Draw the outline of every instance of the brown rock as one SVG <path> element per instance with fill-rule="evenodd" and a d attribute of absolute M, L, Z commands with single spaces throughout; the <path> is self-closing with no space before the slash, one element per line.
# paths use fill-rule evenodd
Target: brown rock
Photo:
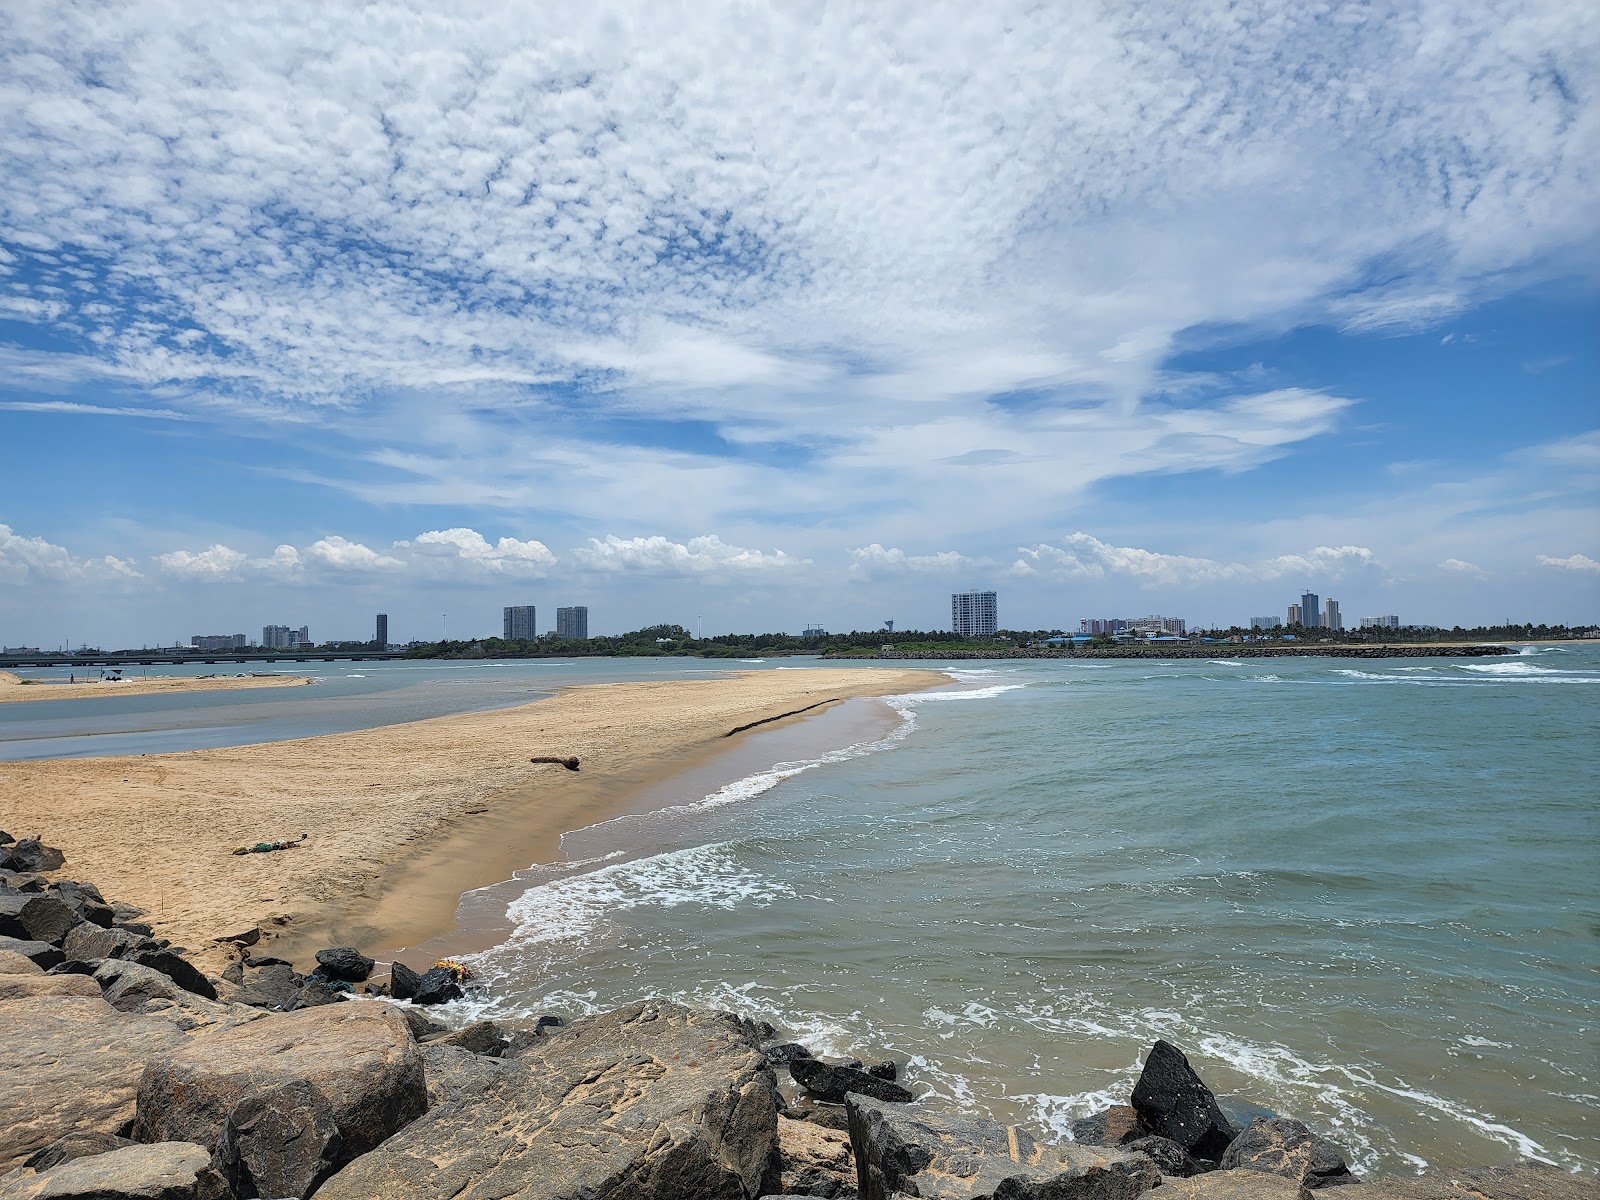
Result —
<path fill-rule="evenodd" d="M 1358 1179 L 1351 1173 L 1339 1149 L 1326 1139 L 1314 1134 L 1301 1122 L 1286 1118 L 1257 1118 L 1227 1147 L 1218 1164 L 1222 1170 L 1246 1169 L 1279 1175 L 1311 1189 L 1358 1183 Z"/>
<path fill-rule="evenodd" d="M 733 1017 L 650 1000 L 576 1023 L 531 1044 L 518 1059 L 475 1059 L 450 1046 L 427 1051 L 450 1056 L 461 1070 L 457 1091 L 395 1137 L 334 1175 L 317 1193 L 318 1200 L 480 1200 L 563 1200 L 594 1196 L 633 1200 L 681 1200 L 688 1197 L 752 1198 L 778 1190 L 779 1170 L 775 1080 L 753 1036 Z"/>
<path fill-rule="evenodd" d="M 1165 1179 L 1157 1196 L 1162 1200 L 1309 1200 L 1309 1192 L 1293 1181 L 1280 1176 L 1259 1172 L 1235 1169 L 1208 1173 L 1182 1179 Z"/>
<path fill-rule="evenodd" d="M 1143 1125 L 1136 1110 L 1128 1105 L 1114 1105 L 1083 1119 L 1073 1122 L 1070 1129 L 1073 1140 L 1081 1144 L 1114 1147 L 1124 1145 L 1148 1135 L 1150 1131 Z"/>
<path fill-rule="evenodd" d="M 781 1191 L 786 1194 L 834 1198 L 853 1198 L 857 1196 L 855 1162 L 848 1133 L 801 1120 L 793 1120 L 780 1116 L 778 1120 L 778 1134 L 782 1162 Z"/>
<path fill-rule="evenodd" d="M 24 954 L 10 949 L 0 949 L 0 974 L 33 975 L 42 974 L 44 969 Z"/>
<path fill-rule="evenodd" d="M 0 975 L 0 1138 L 0 1173 L 72 1131 L 120 1134 L 134 1117 L 136 1088 L 148 1060 L 183 1042 L 183 1035 L 169 1022 L 136 1014 L 117 1013 L 103 1000 L 93 979 L 77 975 L 48 976 Z"/>
<path fill-rule="evenodd" d="M 1573 1174 L 1548 1165 L 1525 1160 L 1508 1166 L 1471 1168 L 1462 1170 L 1433 1170 L 1417 1178 L 1376 1180 L 1349 1187 L 1334 1194 L 1341 1200 L 1598 1200 L 1600 1189 L 1593 1176 Z"/>
<path fill-rule="evenodd" d="M 10 1182 L 0 1193 L 4 1200 L 226 1200 L 228 1192 L 219 1175 L 209 1165 L 209 1153 L 200 1146 L 183 1143 L 164 1143 L 152 1145 L 137 1145 L 70 1160 L 36 1174 Z"/>

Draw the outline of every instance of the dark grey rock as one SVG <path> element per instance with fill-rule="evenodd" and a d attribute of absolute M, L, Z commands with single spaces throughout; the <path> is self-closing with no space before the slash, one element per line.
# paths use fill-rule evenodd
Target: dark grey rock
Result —
<path fill-rule="evenodd" d="M 0 936 L 7 936 L 21 940 L 36 940 L 59 946 L 70 929 L 79 922 L 72 908 L 58 897 L 45 893 L 0 892 Z"/>
<path fill-rule="evenodd" d="M 1160 1183 L 1160 1173 L 1148 1157 L 1113 1149 L 1037 1143 L 1026 1131 L 979 1118 L 938 1116 L 852 1094 L 846 1100 L 861 1200 L 888 1200 L 897 1193 L 950 1200 L 1130 1200 Z"/>
<path fill-rule="evenodd" d="M 221 973 L 222 979 L 239 987 L 244 987 L 244 970 L 242 962 L 234 962 L 226 966 Z"/>
<path fill-rule="evenodd" d="M 818 1098 L 835 1103 L 843 1103 L 847 1093 L 856 1093 L 884 1101 L 907 1104 L 915 1098 L 910 1090 L 895 1082 L 878 1078 L 856 1067 L 828 1063 L 816 1058 L 796 1058 L 786 1064 L 793 1079 Z"/>
<path fill-rule="evenodd" d="M 140 907 L 121 901 L 111 901 L 110 904 L 113 910 L 115 921 L 119 923 L 126 923 L 148 915 L 148 911 Z"/>
<path fill-rule="evenodd" d="M 898 1076 L 898 1064 L 891 1060 L 885 1060 L 869 1065 L 865 1068 L 868 1074 L 880 1079 L 894 1082 Z"/>
<path fill-rule="evenodd" d="M 508 1200 L 572 1200 L 603 1197 L 632 1200 L 686 1200 L 692 1196 L 736 1200 L 778 1190 L 780 1173 L 775 1082 L 755 1041 L 735 1018 L 659 1002 L 643 1002 L 582 1021 L 537 1042 L 521 1059 L 475 1059 L 451 1048 L 428 1049 L 426 1054 L 450 1054 L 468 1077 L 454 1098 L 444 1099 L 405 1130 L 331 1177 L 317 1193 L 318 1200 L 440 1200 L 469 1194 Z"/>
<path fill-rule="evenodd" d="M 0 830 L 0 846 L 5 846 L 13 844 L 17 840 L 12 835 Z"/>
<path fill-rule="evenodd" d="M 423 977 L 401 962 L 396 961 L 392 964 L 390 982 L 390 995 L 397 1000 L 407 1000 L 413 998 Z"/>
<path fill-rule="evenodd" d="M 508 1085 L 507 1080 L 520 1080 L 522 1067 L 514 1070 L 507 1060 L 487 1057 L 456 1046 L 435 1042 L 420 1047 L 424 1063 L 429 1108 Z"/>
<path fill-rule="evenodd" d="M 90 1131 L 69 1133 L 27 1158 L 23 1165 L 35 1171 L 44 1171 L 65 1162 L 132 1146 L 137 1144 L 129 1139 L 108 1133 Z"/>
<path fill-rule="evenodd" d="M 48 883 L 47 893 L 55 896 L 68 904 L 80 921 L 108 928 L 114 923 L 115 912 L 94 885 L 67 880 Z"/>
<path fill-rule="evenodd" d="M 245 966 L 252 968 L 263 968 L 271 966 L 283 966 L 292 967 L 292 963 L 287 960 L 268 955 L 254 955 L 245 957 Z"/>
<path fill-rule="evenodd" d="M 338 1137 L 316 1139 L 316 1161 L 333 1168 L 375 1147 L 425 1111 L 426 1097 L 422 1058 L 401 1017 L 380 1002 L 363 1002 L 265 1016 L 246 1024 L 210 1031 L 151 1062 L 140 1081 L 133 1135 L 138 1141 L 187 1140 L 220 1151 L 229 1120 L 245 1099 L 292 1101 L 304 1115 L 325 1102 Z M 250 1107 L 234 1123 L 225 1164 L 229 1171 L 268 1174 L 303 1171 L 311 1159 L 278 1144 L 293 1131 L 262 1107 Z M 322 1098 L 314 1103 L 298 1090 L 284 1088 L 297 1083 L 313 1089 Z"/>
<path fill-rule="evenodd" d="M 227 1113 L 212 1161 L 237 1197 L 306 1197 L 346 1159 L 332 1101 L 311 1082 L 293 1080 L 243 1098 Z"/>
<path fill-rule="evenodd" d="M 1148 1155 L 1160 1169 L 1163 1175 L 1176 1178 L 1185 1178 L 1216 1170 L 1218 1163 L 1208 1160 L 1197 1159 L 1180 1145 L 1170 1139 L 1154 1135 L 1149 1135 L 1123 1144 L 1123 1149 Z"/>
<path fill-rule="evenodd" d="M 431 1020 L 422 1013 L 413 1008 L 403 1008 L 399 1010 L 414 1038 L 420 1043 L 433 1036 L 449 1032 L 449 1027 Z"/>
<path fill-rule="evenodd" d="M 19 872 L 46 872 L 60 869 L 65 864 L 65 857 L 60 850 L 43 845 L 37 838 L 21 838 L 0 851 L 0 865 Z"/>
<path fill-rule="evenodd" d="M 48 970 L 64 961 L 67 956 L 63 951 L 47 942 L 35 940 L 24 940 L 6 936 L 0 936 L 0 950 L 18 954 L 28 959 L 43 970 Z"/>
<path fill-rule="evenodd" d="M 1258 1118 L 1233 1140 L 1221 1157 L 1218 1165 L 1222 1170 L 1247 1169 L 1283 1176 L 1310 1189 L 1359 1183 L 1359 1179 L 1351 1173 L 1340 1150 L 1329 1141 L 1313 1133 L 1301 1122 L 1287 1118 Z"/>
<path fill-rule="evenodd" d="M 286 963 L 273 963 L 245 974 L 243 986 L 246 992 L 236 998 L 241 1002 L 287 1012 L 295 1006 L 305 981 Z"/>
<path fill-rule="evenodd" d="M 178 953 L 171 950 L 159 950 L 139 949 L 125 955 L 125 960 L 149 967 L 166 975 L 185 990 L 210 1000 L 217 1000 L 217 994 L 214 986 L 208 978 Z"/>
<path fill-rule="evenodd" d="M 810 1050 L 801 1044 L 790 1042 L 765 1047 L 764 1052 L 769 1063 L 775 1066 L 785 1065 L 798 1058 L 809 1058 L 813 1057 Z"/>
<path fill-rule="evenodd" d="M 1128 1105 L 1114 1105 L 1071 1124 L 1070 1131 L 1073 1139 L 1081 1144 L 1116 1147 L 1149 1136 L 1149 1130 L 1145 1128 L 1135 1109 Z"/>
<path fill-rule="evenodd" d="M 461 997 L 464 993 L 449 968 L 434 967 L 422 975 L 411 998 L 411 1002 L 418 1005 L 434 1005 L 446 1003 Z"/>
<path fill-rule="evenodd" d="M 561 1017 L 550 1014 L 542 1014 L 536 1018 L 534 1025 L 534 1031 L 542 1036 L 565 1026 L 566 1022 Z"/>
<path fill-rule="evenodd" d="M 318 951 L 315 957 L 321 971 L 331 978 L 352 983 L 364 982 L 370 975 L 375 961 L 351 947 L 335 947 Z"/>
<path fill-rule="evenodd" d="M 125 957 L 141 950 L 157 950 L 154 940 L 121 927 L 106 928 L 84 921 L 70 929 L 61 943 L 67 957 L 83 961 Z"/>
<path fill-rule="evenodd" d="M 1132 1092 L 1132 1105 L 1150 1132 L 1176 1142 L 1197 1158 L 1218 1160 L 1238 1133 L 1218 1107 L 1214 1095 L 1197 1076 L 1180 1050 L 1164 1040 L 1157 1040 L 1147 1056 L 1144 1068 Z"/>
<path fill-rule="evenodd" d="M 500 1057 L 506 1045 L 506 1039 L 500 1027 L 492 1021 L 481 1021 L 460 1029 L 431 1034 L 419 1040 L 428 1045 L 439 1044 L 453 1046 L 488 1057 Z"/>

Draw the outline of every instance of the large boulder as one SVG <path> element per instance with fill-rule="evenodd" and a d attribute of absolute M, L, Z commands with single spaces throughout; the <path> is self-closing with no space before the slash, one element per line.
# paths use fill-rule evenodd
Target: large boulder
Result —
<path fill-rule="evenodd" d="M 1340 1150 L 1332 1143 L 1310 1131 L 1303 1123 L 1290 1118 L 1257 1118 L 1229 1145 L 1219 1161 L 1222 1170 L 1245 1169 L 1283 1176 L 1310 1189 L 1359 1183 L 1359 1179 L 1351 1173 Z"/>
<path fill-rule="evenodd" d="M 181 955 L 171 949 L 138 949 L 125 956 L 127 960 L 153 969 L 162 973 L 183 989 L 209 1000 L 217 1000 L 217 994 L 214 986 L 209 979 Z"/>
<path fill-rule="evenodd" d="M 12 939 L 0 939 L 0 975 L 9 974 L 38 975 L 43 973 L 44 968 L 24 953 L 12 948 L 18 946 L 45 945 L 41 943 L 20 943 Z M 9 946 L 2 943 L 10 943 Z"/>
<path fill-rule="evenodd" d="M 1244 1170 L 1226 1170 L 1202 1174 L 1189 1178 L 1167 1178 L 1155 1196 L 1162 1200 L 1309 1200 L 1309 1192 L 1292 1181 L 1280 1176 Z"/>
<path fill-rule="evenodd" d="M 1216 1161 L 1239 1134 L 1218 1107 L 1214 1095 L 1198 1077 L 1181 1051 L 1164 1040 L 1157 1040 L 1147 1057 L 1143 1071 L 1132 1092 L 1132 1105 L 1150 1132 L 1176 1142 L 1197 1158 Z"/>
<path fill-rule="evenodd" d="M 22 940 L 41 941 L 59 946 L 69 930 L 80 922 L 71 907 L 59 897 L 46 893 L 0 892 L 0 935 Z"/>
<path fill-rule="evenodd" d="M 857 1197 L 855 1160 L 847 1132 L 825 1128 L 807 1121 L 795 1120 L 780 1116 L 778 1120 L 778 1132 L 782 1164 L 781 1186 L 783 1194 L 844 1199 Z"/>
<path fill-rule="evenodd" d="M 315 958 L 320 968 L 328 977 L 353 983 L 366 981 L 375 964 L 373 959 L 362 954 L 352 947 L 333 947 L 316 952 Z"/>
<path fill-rule="evenodd" d="M 378 1145 L 425 1111 L 426 1099 L 422 1060 L 403 1019 L 386 1005 L 368 1001 L 267 1016 L 239 1026 L 213 1031 L 151 1062 L 139 1084 L 134 1137 L 142 1141 L 188 1140 L 214 1150 L 218 1167 L 233 1178 L 272 1179 L 275 1187 L 293 1181 L 297 1186 L 273 1194 L 301 1194 L 329 1172 Z M 269 1111 L 279 1101 L 307 1125 L 301 1128 Z M 306 1145 L 287 1144 L 303 1137 Z"/>
<path fill-rule="evenodd" d="M 65 857 L 60 850 L 43 845 L 38 838 L 21 838 L 0 851 L 0 866 L 19 872 L 44 872 L 56 870 L 64 865 Z"/>
<path fill-rule="evenodd" d="M 158 949 L 154 940 L 119 926 L 108 928 L 84 921 L 73 927 L 66 935 L 61 944 L 67 957 L 81 962 L 123 957 L 143 949 Z"/>
<path fill-rule="evenodd" d="M 89 1132 L 76 1132 L 67 1134 L 31 1156 L 25 1161 L 24 1166 L 35 1171 L 43 1171 L 71 1160 L 125 1148 L 137 1144 L 129 1139 L 112 1134 Z"/>
<path fill-rule="evenodd" d="M 401 962 L 396 961 L 391 965 L 390 993 L 393 998 L 399 1000 L 407 1000 L 413 998 L 423 977 Z"/>
<path fill-rule="evenodd" d="M 70 907 L 79 920 L 103 927 L 110 927 L 115 919 L 115 912 L 95 885 L 68 880 L 53 881 L 47 886 L 48 893 L 60 899 Z"/>
<path fill-rule="evenodd" d="M 475 1059 L 456 1047 L 439 1049 L 463 1069 L 450 1096 L 379 1148 L 334 1175 L 318 1192 L 318 1200 L 441 1200 L 488 1196 L 501 1200 L 573 1200 L 596 1197 L 660 1200 L 701 1197 L 751 1200 L 779 1188 L 776 1083 L 754 1038 L 735 1017 L 649 1000 L 579 1022 L 530 1045 L 517 1060 Z"/>
<path fill-rule="evenodd" d="M 172 1021 L 184 1031 L 220 1024 L 237 1024 L 260 1016 L 248 1008 L 211 1001 L 180 987 L 168 976 L 152 968 L 129 961 L 111 959 L 100 962 L 91 978 L 101 987 L 106 1001 L 119 1011 L 157 1015 Z"/>
<path fill-rule="evenodd" d="M 446 967 L 434 967 L 419 977 L 411 997 L 411 1002 L 418 1005 L 432 1005 L 446 1003 L 461 997 L 463 993 L 454 973 Z"/>
<path fill-rule="evenodd" d="M 1155 1135 L 1150 1135 L 1124 1143 L 1123 1148 L 1131 1152 L 1142 1153 L 1150 1157 L 1166 1177 L 1185 1178 L 1215 1170 L 1218 1164 L 1210 1160 L 1197 1159 L 1183 1147 L 1170 1139 Z"/>
<path fill-rule="evenodd" d="M 0 981 L 28 982 L 28 989 L 8 989 L 0 998 L 0 1148 L 0 1174 L 72 1131 L 121 1134 L 134 1117 L 136 1089 L 147 1061 L 182 1043 L 185 1036 L 168 1021 L 112 1010 L 93 980 L 80 975 L 0 976 Z"/>
<path fill-rule="evenodd" d="M 519 1079 L 518 1070 L 505 1060 L 476 1054 L 469 1050 L 436 1042 L 422 1046 L 429 1108 L 498 1086 L 509 1078 Z"/>
<path fill-rule="evenodd" d="M 90 1156 L 74 1158 L 36 1174 L 11 1181 L 0 1192 L 2 1200 L 227 1200 L 228 1190 L 218 1173 L 210 1167 L 210 1154 L 200 1146 L 183 1143 L 164 1143 L 153 1145 L 135 1145 Z"/>
<path fill-rule="evenodd" d="M 888 1200 L 897 1193 L 948 1200 L 1131 1200 L 1161 1182 L 1160 1173 L 1148 1157 L 1119 1150 L 1038 1143 L 1023 1130 L 980 1118 L 939 1116 L 853 1094 L 847 1098 L 850 1138 L 854 1151 L 860 1200 Z"/>
<path fill-rule="evenodd" d="M 424 1044 L 442 1044 L 454 1046 L 488 1057 L 501 1057 L 508 1041 L 499 1026 L 493 1021 L 481 1021 L 457 1030 L 448 1030 L 417 1039 Z"/>
<path fill-rule="evenodd" d="M 1592 1175 L 1570 1173 L 1546 1164 L 1524 1160 L 1512 1165 L 1452 1170 L 1438 1169 L 1413 1178 L 1386 1179 L 1353 1185 L 1350 1190 L 1338 1193 L 1340 1200 L 1594 1200 L 1600 1191 Z"/>
<path fill-rule="evenodd" d="M 908 1103 L 916 1098 L 910 1090 L 891 1080 L 881 1078 L 857 1067 L 841 1064 L 831 1064 L 817 1058 L 795 1057 L 788 1062 L 788 1069 L 793 1079 L 817 1098 L 836 1104 L 843 1103 L 847 1094 L 854 1093 L 893 1103 Z"/>

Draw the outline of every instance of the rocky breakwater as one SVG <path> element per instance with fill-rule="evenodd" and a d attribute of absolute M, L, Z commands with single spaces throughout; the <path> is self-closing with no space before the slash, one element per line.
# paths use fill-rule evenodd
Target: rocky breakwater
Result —
<path fill-rule="evenodd" d="M 129 909 L 107 901 L 90 885 L 51 877 L 35 843 L 24 855 L 43 869 L 0 872 L 0 1200 L 242 1200 L 315 1196 L 329 1200 L 754 1200 L 766 1196 L 1047 1200 L 1306 1200 L 1311 1190 L 1344 1185 L 1344 1200 L 1569 1200 L 1595 1194 L 1592 1182 L 1532 1164 L 1359 1184 L 1336 1148 L 1294 1120 L 1272 1117 L 1237 1130 L 1178 1049 L 1158 1041 L 1129 1102 L 1080 1123 L 1070 1144 L 1042 1143 L 1023 1129 L 924 1107 L 893 1062 L 824 1061 L 763 1023 L 651 999 L 569 1023 L 547 1016 L 515 1029 L 484 1021 L 453 1029 L 429 1019 L 417 998 L 444 1000 L 463 983 L 457 964 L 439 964 L 421 976 L 397 966 L 386 986 L 367 982 L 375 963 L 349 946 L 323 950 L 312 973 L 254 955 L 250 932 L 225 938 L 238 959 L 216 978 L 204 975 Z M 410 1001 L 380 1000 L 382 991 L 411 992 Z"/>

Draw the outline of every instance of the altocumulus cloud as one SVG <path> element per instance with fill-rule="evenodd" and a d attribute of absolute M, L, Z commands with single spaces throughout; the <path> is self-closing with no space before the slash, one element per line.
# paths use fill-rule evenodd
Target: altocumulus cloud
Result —
<path fill-rule="evenodd" d="M 1234 581 L 1275 580 L 1289 575 L 1337 579 L 1353 568 L 1377 567 L 1377 561 L 1370 548 L 1355 546 L 1317 547 L 1305 553 L 1276 556 L 1253 564 L 1227 563 L 1202 557 L 1170 554 L 1141 548 L 1112 545 L 1081 531 L 1063 537 L 1061 545 L 1041 544 L 1031 547 L 1017 547 L 1021 557 L 1012 564 L 1012 575 L 1096 579 L 1126 577 L 1151 585 L 1188 585 Z"/>

